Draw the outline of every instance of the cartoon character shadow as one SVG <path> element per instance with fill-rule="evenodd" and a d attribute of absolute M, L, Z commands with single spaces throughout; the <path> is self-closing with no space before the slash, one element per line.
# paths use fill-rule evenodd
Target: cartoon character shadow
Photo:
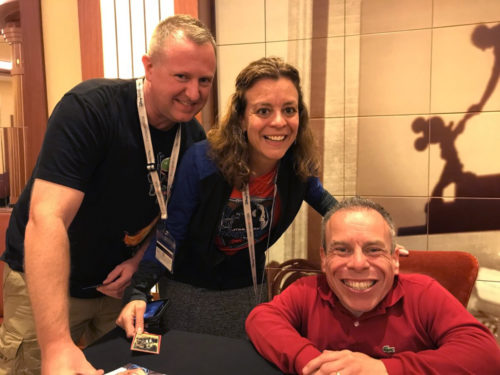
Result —
<path fill-rule="evenodd" d="M 500 75 L 500 24 L 489 27 L 483 24 L 476 26 L 472 34 L 471 40 L 474 45 L 484 51 L 485 50 L 491 48 L 493 49 L 494 59 L 493 67 L 488 82 L 482 95 L 478 103 L 471 106 L 468 110 L 468 112 L 481 112 L 484 106 L 496 88 Z"/>
<path fill-rule="evenodd" d="M 414 147 L 419 151 L 424 151 L 428 145 L 438 143 L 441 149 L 441 157 L 446 163 L 439 180 L 432 192 L 432 197 L 441 197 L 445 188 L 452 183 L 459 183 L 464 174 L 463 169 L 463 165 L 459 159 L 455 144 L 457 137 L 464 131 L 467 120 L 475 114 L 467 113 L 455 127 L 453 122 L 446 125 L 443 119 L 437 116 L 433 117 L 428 120 L 422 117 L 415 119 L 412 124 L 412 130 L 416 133 L 422 132 L 421 136 L 415 140 Z"/>
<path fill-rule="evenodd" d="M 500 230 L 500 221 L 497 216 L 500 211 L 500 199 L 459 199 L 463 198 L 494 198 L 499 197 L 500 187 L 500 174 L 478 176 L 470 171 L 464 172 L 456 147 L 456 141 L 459 135 L 463 133 L 468 120 L 478 113 L 467 113 L 456 125 L 451 121 L 448 125 L 439 115 L 428 119 L 421 117 L 415 119 L 412 124 L 412 130 L 416 133 L 423 133 L 415 141 L 414 146 L 419 151 L 423 151 L 431 144 L 439 144 L 441 151 L 441 158 L 445 160 L 445 165 L 439 179 L 432 192 L 432 196 L 425 208 L 427 219 L 427 225 L 410 228 L 402 228 L 398 229 L 398 235 L 433 233 L 445 233 L 492 230 Z M 449 202 L 443 200 L 444 188 L 453 183 L 457 184 L 455 196 L 459 198 Z"/>

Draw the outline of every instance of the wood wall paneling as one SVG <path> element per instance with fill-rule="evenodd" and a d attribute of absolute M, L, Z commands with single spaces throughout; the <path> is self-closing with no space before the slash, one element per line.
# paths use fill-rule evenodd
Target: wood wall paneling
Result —
<path fill-rule="evenodd" d="M 40 0 L 23 0 L 19 1 L 23 43 L 24 62 L 23 93 L 23 104 L 24 124 L 27 129 L 26 136 L 26 148 L 27 152 L 26 167 L 26 174 L 30 175 L 36 162 L 44 137 L 48 117 L 44 58 L 42 32 L 41 15 L 41 4 Z"/>
<path fill-rule="evenodd" d="M 214 79 L 211 92 L 206 104 L 201 113 L 201 122 L 205 130 L 208 131 L 215 123 L 218 112 L 218 97 L 217 92 L 218 88 L 217 81 L 217 75 Z M 210 30 L 214 38 L 216 34 L 215 9 L 215 0 L 198 0 L 198 17 Z"/>
<path fill-rule="evenodd" d="M 198 0 L 174 0 L 174 13 L 177 14 L 188 14 L 196 18 L 198 18 Z"/>
<path fill-rule="evenodd" d="M 327 38 L 316 36 L 321 36 L 328 35 L 328 7 L 322 1 L 314 1 L 313 6 L 313 35 L 311 53 L 311 66 L 315 68 L 311 72 L 311 87 L 310 112 L 311 118 L 315 118 L 313 132 L 317 143 L 321 166 L 320 179 L 323 180 L 324 157 L 324 135 L 326 91 L 326 81 L 327 55 Z M 321 217 L 316 211 L 309 207 L 308 212 L 308 259 L 316 262 L 320 261 L 319 250 L 321 243 Z"/>
<path fill-rule="evenodd" d="M 79 25 L 80 43 L 82 70 L 82 80 L 94 78 L 102 78 L 104 75 L 102 41 L 101 16 L 100 9 L 100 0 L 78 0 L 78 11 Z"/>

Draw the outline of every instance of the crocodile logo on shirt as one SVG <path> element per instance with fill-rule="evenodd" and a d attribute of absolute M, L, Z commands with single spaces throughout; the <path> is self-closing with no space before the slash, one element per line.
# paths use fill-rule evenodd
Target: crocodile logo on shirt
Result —
<path fill-rule="evenodd" d="M 388 345 L 384 345 L 382 349 L 384 353 L 391 353 L 391 354 L 395 353 L 395 347 L 392 347 Z"/>

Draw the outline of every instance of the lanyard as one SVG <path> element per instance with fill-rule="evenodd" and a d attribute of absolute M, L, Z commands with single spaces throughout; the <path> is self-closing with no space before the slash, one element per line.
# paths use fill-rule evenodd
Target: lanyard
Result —
<path fill-rule="evenodd" d="M 179 154 L 181 137 L 180 125 L 177 130 L 170 159 L 166 193 L 166 199 L 163 198 L 160 181 L 155 165 L 155 160 L 147 116 L 144 102 L 143 79 L 140 78 L 136 80 L 137 98 L 137 106 L 143 140 L 145 148 L 147 163 L 146 167 L 151 178 L 160 209 L 162 219 L 167 219 L 167 205 L 170 195 L 176 169 Z"/>
<path fill-rule="evenodd" d="M 257 305 L 260 301 L 257 284 L 256 265 L 255 248 L 255 244 L 251 206 L 251 198 L 249 192 L 249 187 L 247 183 L 242 191 L 242 196 L 244 216 L 247 235 L 250 263 L 252 275 L 253 288 Z M 268 249 L 274 217 L 274 210 L 277 186 L 276 188 L 277 174 L 277 170 L 274 179 L 274 188 L 272 206 L 270 216 L 266 251 Z"/>

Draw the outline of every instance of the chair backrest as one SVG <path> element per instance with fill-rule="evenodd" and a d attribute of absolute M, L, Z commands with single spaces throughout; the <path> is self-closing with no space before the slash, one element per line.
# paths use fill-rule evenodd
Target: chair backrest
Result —
<path fill-rule="evenodd" d="M 434 278 L 453 295 L 466 307 L 475 284 L 478 275 L 479 265 L 477 258 L 468 252 L 460 251 L 439 251 L 409 250 L 409 257 L 400 257 L 400 273 L 418 273 L 425 274 Z"/>
<path fill-rule="evenodd" d="M 278 262 L 274 261 L 268 264 L 266 268 L 266 273 L 268 285 L 268 297 L 270 301 L 275 295 L 280 294 L 280 293 L 293 282 L 302 277 L 322 273 L 320 266 L 305 259 L 295 258 L 286 261 L 280 264 Z"/>
<path fill-rule="evenodd" d="M 419 273 L 429 275 L 435 279 L 453 295 L 466 307 L 475 283 L 477 277 L 479 266 L 477 259 L 471 254 L 463 251 L 428 251 L 410 250 L 408 257 L 400 257 L 400 273 Z M 322 273 L 320 265 L 316 264 L 304 259 L 297 258 L 286 261 L 280 264 L 276 262 L 272 262 L 267 266 L 268 295 L 269 299 L 280 293 L 289 285 L 296 280 L 304 276 Z"/>
<path fill-rule="evenodd" d="M 5 211 L 0 211 L 0 254 L 4 253 L 5 247 L 5 241 L 6 231 L 10 217 L 10 209 Z M 4 262 L 0 260 L 0 325 L 3 321 L 3 276 Z"/>

